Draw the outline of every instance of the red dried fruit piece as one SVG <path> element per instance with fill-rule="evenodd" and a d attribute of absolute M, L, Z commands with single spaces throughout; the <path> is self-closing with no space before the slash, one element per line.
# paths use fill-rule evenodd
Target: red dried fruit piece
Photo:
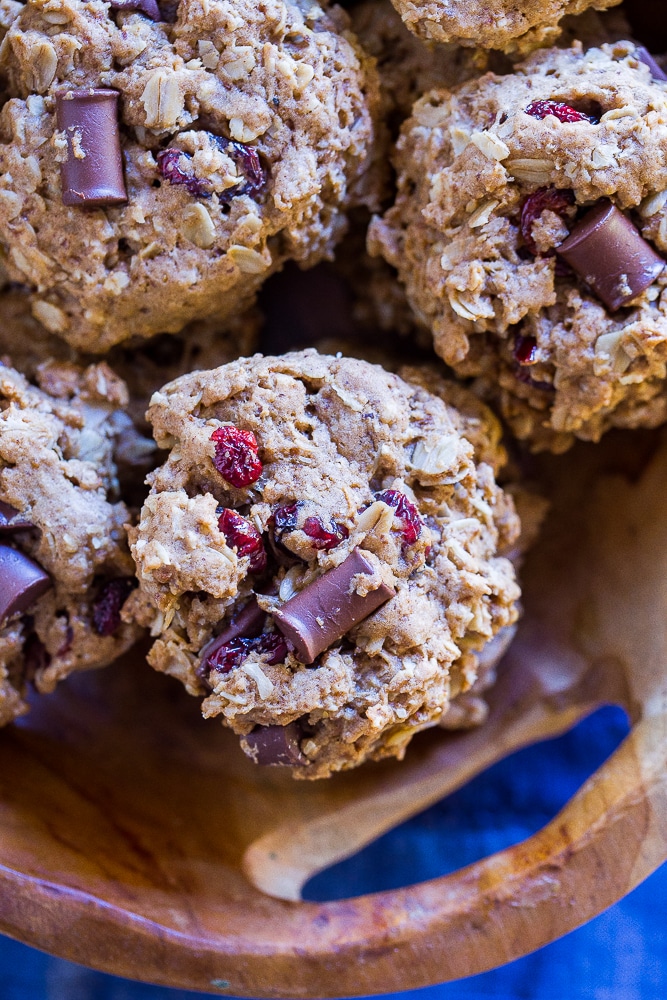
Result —
<path fill-rule="evenodd" d="M 242 558 L 246 556 L 250 557 L 249 568 L 250 572 L 261 572 L 267 568 L 267 557 L 260 533 L 252 523 L 232 509 L 224 508 L 218 508 L 218 526 L 230 547 L 236 548 L 238 557 Z"/>
<path fill-rule="evenodd" d="M 269 665 L 275 665 L 283 661 L 288 653 L 287 640 L 279 633 L 263 633 L 255 638 L 246 638 L 240 637 L 232 639 L 215 650 L 206 661 L 205 666 L 206 670 L 213 670 L 224 674 L 239 666 L 253 651 L 261 655 L 268 654 L 265 662 Z"/>
<path fill-rule="evenodd" d="M 244 488 L 255 482 L 262 475 L 263 467 L 258 455 L 258 445 L 255 437 L 252 432 L 240 429 L 232 425 L 225 425 L 215 430 L 211 436 L 211 440 L 216 444 L 213 464 L 222 477 L 233 486 L 237 488 Z"/>
<path fill-rule="evenodd" d="M 536 256 L 540 253 L 532 235 L 532 226 L 545 210 L 549 210 L 562 217 L 570 206 L 574 205 L 575 199 L 574 192 L 569 189 L 558 189 L 554 187 L 546 187 L 536 190 L 525 199 L 521 211 L 520 229 L 525 244 L 530 253 Z M 554 255 L 555 250 L 549 250 L 548 256 Z"/>
<path fill-rule="evenodd" d="M 253 650 L 261 654 L 271 654 L 266 657 L 267 665 L 275 665 L 281 662 L 286 658 L 289 648 L 287 639 L 281 633 L 275 632 L 273 633 L 263 633 L 253 641 L 254 643 Z"/>
<path fill-rule="evenodd" d="M 266 176 L 256 150 L 242 143 L 209 133 L 207 133 L 221 151 L 230 157 L 245 178 L 237 184 L 217 193 L 219 201 L 224 204 L 228 204 L 236 197 L 246 194 L 252 195 L 258 193 L 263 187 L 266 181 Z M 193 170 L 183 168 L 183 158 L 188 165 L 192 159 L 190 155 L 176 148 L 169 148 L 158 152 L 156 159 L 160 174 L 173 185 L 183 185 L 193 197 L 210 198 L 213 192 L 208 181 L 198 178 Z"/>
<path fill-rule="evenodd" d="M 121 624 L 120 612 L 127 598 L 136 585 L 136 580 L 129 578 L 117 578 L 108 581 L 103 585 L 93 605 L 92 617 L 94 629 L 98 635 L 105 637 L 113 635 Z"/>
<path fill-rule="evenodd" d="M 381 501 L 395 509 L 395 516 L 402 524 L 402 536 L 405 544 L 410 545 L 416 542 L 421 533 L 423 522 L 415 505 L 403 494 L 396 490 L 386 490 L 375 494 L 375 499 Z"/>
<path fill-rule="evenodd" d="M 256 194 L 262 189 L 266 181 L 266 176 L 261 164 L 257 150 L 242 143 L 209 133 L 219 149 L 231 158 L 244 175 L 245 183 L 225 190 L 219 194 L 219 200 L 227 203 L 235 197 L 246 194 Z"/>
<path fill-rule="evenodd" d="M 335 521 L 330 521 L 330 529 L 326 528 L 321 518 L 317 516 L 310 516 L 305 519 L 301 529 L 312 541 L 313 548 L 320 550 L 329 550 L 334 548 L 349 537 L 349 530 L 343 525 Z M 275 540 L 280 544 L 284 535 L 297 529 L 298 525 L 299 510 L 303 507 L 303 501 L 296 501 L 290 504 L 279 506 L 274 512 L 272 519 Z"/>
<path fill-rule="evenodd" d="M 173 185 L 184 185 L 188 192 L 195 197 L 210 198 L 213 194 L 206 182 L 201 181 L 194 173 L 185 171 L 181 166 L 182 158 L 188 161 L 192 160 L 189 155 L 178 149 L 168 148 L 157 153 L 156 157 L 159 173 Z"/>
<path fill-rule="evenodd" d="M 593 124 L 597 124 L 597 119 L 578 111 L 565 103 L 551 100 L 540 100 L 532 102 L 525 110 L 525 113 L 537 119 L 541 120 L 550 115 L 555 117 L 562 123 L 573 123 L 585 121 Z"/>
<path fill-rule="evenodd" d="M 320 550 L 330 550 L 336 547 L 343 541 L 349 537 L 349 530 L 343 525 L 335 521 L 331 521 L 331 526 L 332 530 L 327 530 L 319 517 L 313 516 L 306 518 L 303 527 L 303 531 L 312 541 L 313 548 Z"/>
<path fill-rule="evenodd" d="M 274 530 L 274 536 L 277 542 L 280 543 L 284 534 L 289 533 L 295 530 L 297 526 L 299 509 L 303 506 L 302 502 L 297 501 L 290 504 L 279 506 L 274 512 L 271 520 Z"/>
<path fill-rule="evenodd" d="M 537 363 L 537 342 L 535 338 L 530 336 L 517 335 L 514 341 L 514 346 L 513 351 L 514 357 L 518 364 L 522 366 L 529 366 Z"/>
<path fill-rule="evenodd" d="M 239 665 L 249 654 L 253 640 L 239 637 L 231 640 L 223 645 L 218 647 L 207 659 L 204 667 L 208 670 L 215 670 L 221 673 L 227 673 Z"/>

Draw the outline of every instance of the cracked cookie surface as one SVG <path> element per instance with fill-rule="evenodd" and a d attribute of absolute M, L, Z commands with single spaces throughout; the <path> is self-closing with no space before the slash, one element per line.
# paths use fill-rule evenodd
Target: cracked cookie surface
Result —
<path fill-rule="evenodd" d="M 364 175 L 373 134 L 372 113 L 377 101 L 377 86 L 371 65 L 348 31 L 346 15 L 339 9 L 271 0 L 258 6 L 249 0 L 181 0 L 174 22 L 154 22 L 139 12 L 112 11 L 102 0 L 37 0 L 23 7 L 6 30 L 1 67 L 6 86 L 0 121 L 0 240 L 6 251 L 9 278 L 31 286 L 35 316 L 49 329 L 79 349 L 100 352 L 129 337 L 177 332 L 194 319 L 214 318 L 220 323 L 244 310 L 265 278 L 291 258 L 306 266 L 330 254 L 344 227 L 344 208 L 367 197 Z M 57 101 L 74 114 L 67 101 L 90 88 L 116 91 L 126 202 L 90 208 L 63 204 L 65 172 L 94 161 L 100 151 L 80 128 L 57 128 Z"/>
<path fill-rule="evenodd" d="M 216 716 L 241 736 L 245 751 L 266 764 L 272 751 L 267 742 L 280 737 L 296 777 L 322 777 L 370 759 L 403 755 L 413 733 L 433 725 L 471 725 L 485 715 L 478 691 L 489 680 L 495 658 L 487 646 L 510 635 L 519 594 L 511 562 L 502 555 L 515 541 L 520 527 L 511 499 L 496 485 L 493 472 L 503 459 L 497 426 L 476 401 L 463 413 L 450 404 L 448 384 L 431 375 L 428 389 L 362 361 L 324 356 L 307 350 L 275 358 L 258 356 L 174 381 L 154 396 L 149 415 L 159 447 L 171 449 L 166 463 L 151 475 L 152 488 L 131 538 L 141 588 L 131 596 L 127 609 L 156 637 L 148 658 L 152 666 L 181 680 L 191 694 L 201 697 L 204 716 Z M 315 613 L 307 628 L 326 632 L 347 615 L 347 608 L 382 590 L 382 602 L 307 656 L 296 652 L 283 625 L 294 602 L 309 602 L 359 558 L 363 567 L 352 577 L 335 614 L 329 606 Z"/>
<path fill-rule="evenodd" d="M 433 333 L 436 350 L 458 375 L 476 378 L 480 389 L 497 402 L 516 435 L 538 448 L 565 449 L 577 437 L 596 441 L 608 427 L 655 426 L 667 417 L 666 369 L 667 355 L 667 275 L 659 259 L 667 256 L 667 84 L 653 78 L 633 43 L 622 42 L 582 51 L 580 46 L 540 51 L 505 77 L 491 74 L 451 90 L 434 90 L 417 103 L 397 145 L 398 194 L 394 206 L 371 226 L 369 246 L 396 267 L 419 322 Z M 617 307 L 606 305 L 588 281 L 596 275 L 575 273 L 562 256 L 567 235 L 582 226 L 586 210 L 600 205 L 608 199 L 638 238 L 644 253 L 658 257 L 656 278 L 638 294 Z"/>

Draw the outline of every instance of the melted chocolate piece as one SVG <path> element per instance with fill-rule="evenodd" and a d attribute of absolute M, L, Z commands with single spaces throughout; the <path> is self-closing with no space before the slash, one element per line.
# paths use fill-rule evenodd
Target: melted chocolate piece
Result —
<path fill-rule="evenodd" d="M 667 80 L 667 75 L 648 50 L 644 46 L 638 45 L 635 50 L 636 58 L 649 68 L 651 75 L 654 80 L 661 81 Z"/>
<path fill-rule="evenodd" d="M 350 589 L 353 578 L 360 574 L 370 575 L 374 572 L 372 564 L 359 549 L 355 549 L 343 563 L 324 574 L 272 613 L 278 628 L 294 647 L 299 660 L 305 664 L 311 664 L 318 655 L 344 636 L 347 632 L 396 594 L 395 590 L 383 583 L 363 597 Z"/>
<path fill-rule="evenodd" d="M 270 726 L 258 726 L 249 734 L 242 738 L 242 746 L 246 753 L 259 765 L 286 766 L 303 766 L 309 763 L 308 759 L 301 753 L 299 741 L 303 736 L 303 730 L 298 720 L 285 726 L 276 725 Z"/>
<path fill-rule="evenodd" d="M 29 529 L 34 527 L 33 523 L 28 520 L 17 509 L 6 503 L 0 500 L 0 534 L 13 532 L 13 531 Z"/>
<path fill-rule="evenodd" d="M 610 311 L 614 311 L 632 300 L 652 284 L 664 269 L 666 262 L 642 236 L 633 223 L 608 200 L 604 199 L 586 214 L 575 226 L 567 239 L 557 248 L 557 252 L 593 290 Z"/>
<path fill-rule="evenodd" d="M 52 585 L 49 577 L 36 562 L 19 550 L 0 544 L 0 625 L 15 614 L 26 611 L 36 600 L 49 590 Z"/>
<path fill-rule="evenodd" d="M 127 11 L 136 11 L 142 13 L 154 22 L 159 22 L 163 20 L 156 0 L 110 0 L 110 8 L 114 10 Z"/>
<path fill-rule="evenodd" d="M 102 206 L 119 204 L 127 201 L 118 123 L 118 92 L 113 89 L 89 89 L 61 91 L 56 96 L 57 125 L 67 138 L 67 160 L 61 164 L 62 199 L 64 204 L 70 206 Z"/>

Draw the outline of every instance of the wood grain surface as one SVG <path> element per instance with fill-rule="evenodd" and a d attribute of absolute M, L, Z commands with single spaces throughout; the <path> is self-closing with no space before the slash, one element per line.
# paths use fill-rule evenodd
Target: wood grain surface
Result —
<path fill-rule="evenodd" d="M 620 898 L 667 858 L 667 445 L 654 434 L 612 435 L 602 448 L 582 447 L 546 464 L 545 485 L 554 501 L 542 540 L 526 564 L 524 621 L 491 695 L 492 714 L 486 727 L 462 736 L 432 731 L 415 739 L 405 762 L 372 765 L 322 783 L 295 782 L 278 769 L 258 769 L 245 758 L 232 735 L 200 718 L 197 704 L 174 682 L 147 669 L 139 653 L 119 666 L 74 678 L 53 696 L 35 700 L 29 717 L 0 733 L 0 931 L 50 952 L 115 974 L 171 986 L 258 997 L 340 997 L 404 989 L 474 974 L 525 954 L 574 928 Z M 517 748 L 562 731 L 605 702 L 623 705 L 633 722 L 629 737 L 551 823 L 531 839 L 451 875 L 399 890 L 328 903 L 300 902 L 300 888 L 312 874 L 353 852 Z"/>

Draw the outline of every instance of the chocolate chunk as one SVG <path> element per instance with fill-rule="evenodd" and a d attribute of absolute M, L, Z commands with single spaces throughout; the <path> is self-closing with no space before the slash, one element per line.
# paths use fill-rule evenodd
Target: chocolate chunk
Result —
<path fill-rule="evenodd" d="M 613 311 L 631 301 L 652 284 L 664 269 L 665 262 L 642 236 L 632 222 L 608 200 L 604 198 L 579 221 L 565 241 L 557 248 L 557 252 L 592 289 L 607 307 Z"/>
<path fill-rule="evenodd" d="M 156 0 L 110 0 L 110 8 L 115 10 L 126 11 L 136 11 L 142 13 L 154 22 L 159 22 L 163 20 L 158 6 Z"/>
<path fill-rule="evenodd" d="M 244 751 L 259 765 L 287 766 L 303 766 L 309 763 L 308 759 L 301 753 L 299 741 L 303 736 L 303 730 L 298 720 L 285 726 L 276 725 L 270 726 L 258 726 L 241 740 Z"/>
<path fill-rule="evenodd" d="M 57 125 L 67 138 L 67 159 L 61 166 L 62 200 L 65 205 L 88 206 L 101 206 L 119 204 L 128 200 L 124 181 L 118 122 L 118 92 L 113 89 L 87 89 L 62 91 L 56 95 Z"/>
<path fill-rule="evenodd" d="M 26 610 L 51 587 L 51 580 L 38 564 L 21 551 L 5 545 L 0 545 L 0 624 L 15 614 Z"/>
<path fill-rule="evenodd" d="M 33 528 L 35 526 L 28 520 L 16 509 L 7 503 L 0 501 L 0 534 L 21 530 Z"/>
<path fill-rule="evenodd" d="M 649 68 L 651 75 L 654 80 L 661 81 L 667 80 L 667 75 L 651 54 L 644 46 L 638 45 L 635 50 L 635 55 L 638 60 Z"/>
<path fill-rule="evenodd" d="M 293 645 L 297 656 L 305 664 L 313 663 L 316 657 L 393 596 L 395 592 L 392 588 L 383 583 L 363 597 L 350 589 L 353 578 L 359 574 L 372 575 L 374 571 L 372 564 L 359 549 L 355 549 L 343 563 L 324 574 L 272 613 L 278 628 Z"/>

